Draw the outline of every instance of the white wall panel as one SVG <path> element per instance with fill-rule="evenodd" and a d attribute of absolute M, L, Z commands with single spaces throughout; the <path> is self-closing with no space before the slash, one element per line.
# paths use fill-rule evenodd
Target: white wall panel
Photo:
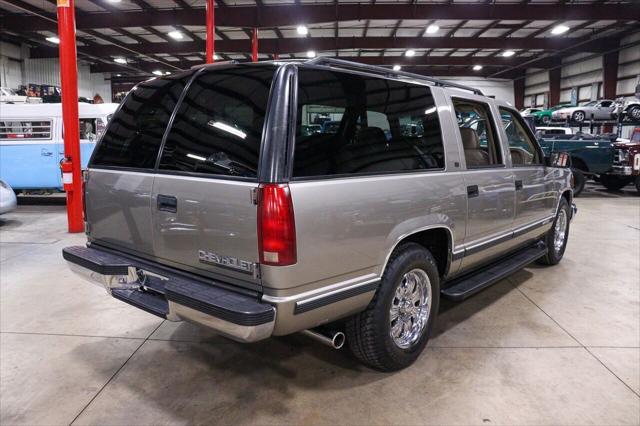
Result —
<path fill-rule="evenodd" d="M 60 85 L 59 63 L 58 59 L 25 59 L 26 78 L 25 79 L 27 83 L 38 84 Z M 78 95 L 84 97 L 91 99 L 98 92 L 106 102 L 111 101 L 111 93 L 110 82 L 105 80 L 104 74 L 91 74 L 89 65 L 83 64 L 78 65 Z"/>
<path fill-rule="evenodd" d="M 493 96 L 497 99 L 509 102 L 515 104 L 513 83 L 511 80 L 489 79 L 467 78 L 461 77 L 459 78 L 445 78 L 445 80 L 451 81 L 459 84 L 463 84 L 481 90 L 486 96 Z"/>

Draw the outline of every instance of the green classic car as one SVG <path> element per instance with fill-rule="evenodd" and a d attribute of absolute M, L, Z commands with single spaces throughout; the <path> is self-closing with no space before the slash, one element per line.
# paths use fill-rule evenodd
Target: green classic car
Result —
<path fill-rule="evenodd" d="M 549 125 L 552 120 L 552 113 L 557 110 L 563 108 L 571 106 L 571 103 L 562 103 L 547 109 L 543 109 L 537 112 L 534 112 L 531 114 L 534 118 L 536 124 L 540 124 Z"/>

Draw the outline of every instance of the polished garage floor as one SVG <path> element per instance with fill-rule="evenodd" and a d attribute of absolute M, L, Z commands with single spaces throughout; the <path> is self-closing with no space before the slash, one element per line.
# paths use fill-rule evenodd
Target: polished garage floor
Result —
<path fill-rule="evenodd" d="M 169 323 L 109 298 L 102 289 L 83 283 L 68 271 L 59 254 L 62 246 L 84 243 L 83 235 L 68 235 L 62 206 L 24 206 L 0 219 L 0 320 L 1 367 L 0 424 L 194 424 L 198 423 L 253 424 L 528 424 L 533 425 L 640 424 L 640 198 L 634 192 L 612 195 L 593 188 L 576 202 L 580 211 L 573 225 L 565 260 L 555 268 L 532 266 L 460 305 L 443 305 L 437 334 L 415 366 L 395 374 L 381 374 L 359 366 L 346 352 L 334 351 L 297 335 L 250 345 L 237 344 L 183 323 Z"/>

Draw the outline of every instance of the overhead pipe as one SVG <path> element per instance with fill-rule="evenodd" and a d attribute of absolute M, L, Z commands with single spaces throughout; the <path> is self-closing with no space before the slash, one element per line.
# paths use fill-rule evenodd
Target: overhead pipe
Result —
<path fill-rule="evenodd" d="M 206 0 L 206 63 L 213 63 L 215 60 L 215 0 Z"/>
<path fill-rule="evenodd" d="M 78 98 L 77 59 L 75 15 L 74 0 L 57 0 L 57 6 L 60 70 L 62 109 L 62 113 L 64 129 L 64 159 L 60 162 L 63 175 L 63 186 L 66 192 L 68 227 L 70 233 L 84 232 L 83 209 L 83 199 L 79 131 Z"/>

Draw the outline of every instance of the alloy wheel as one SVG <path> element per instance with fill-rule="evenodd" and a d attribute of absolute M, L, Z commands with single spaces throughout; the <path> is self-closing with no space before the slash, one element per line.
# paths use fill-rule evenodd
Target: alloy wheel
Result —
<path fill-rule="evenodd" d="M 396 289 L 391 305 L 390 312 L 390 335 L 395 344 L 402 349 L 407 349 L 419 341 L 426 327 L 430 312 L 432 303 L 431 284 L 427 273 L 421 269 L 413 269 L 403 275 L 400 283 Z"/>

